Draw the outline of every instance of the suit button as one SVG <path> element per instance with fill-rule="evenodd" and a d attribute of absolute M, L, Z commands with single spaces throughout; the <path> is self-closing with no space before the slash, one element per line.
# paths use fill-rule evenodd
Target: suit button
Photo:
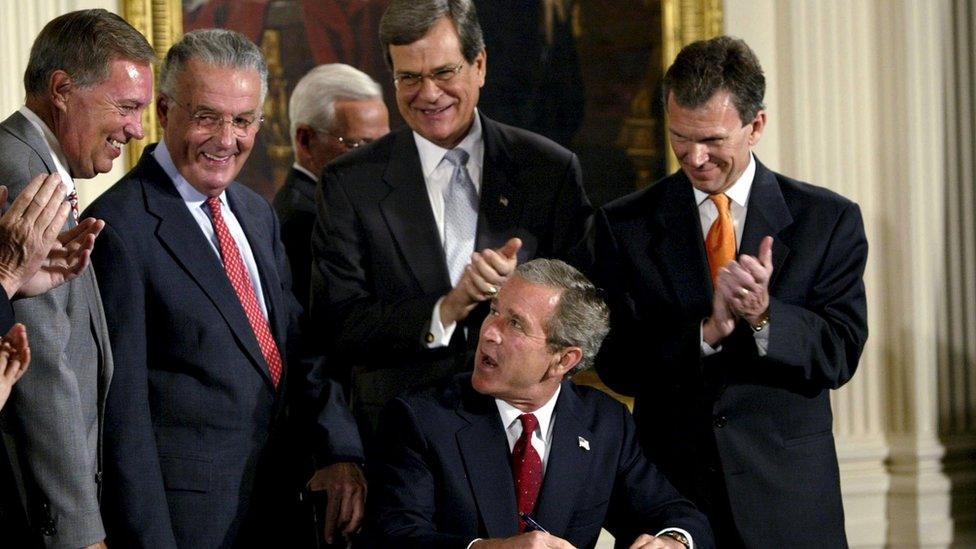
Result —
<path fill-rule="evenodd" d="M 727 417 L 723 416 L 715 416 L 713 419 L 713 425 L 717 428 L 722 428 L 726 426 L 728 421 Z"/>

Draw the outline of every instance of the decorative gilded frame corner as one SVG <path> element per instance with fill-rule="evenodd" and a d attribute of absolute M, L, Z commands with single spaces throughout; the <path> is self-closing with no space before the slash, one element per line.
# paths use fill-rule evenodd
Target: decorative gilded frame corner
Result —
<path fill-rule="evenodd" d="M 169 48 L 182 34 L 182 0 L 122 0 L 122 16 L 139 31 L 143 34 L 154 48 L 159 62 L 163 60 Z M 154 102 L 143 113 L 144 140 L 130 142 L 127 146 L 127 168 L 134 167 L 147 144 L 158 141 L 161 135 L 161 129 L 158 124 Z M 158 69 L 156 75 L 158 86 Z"/>

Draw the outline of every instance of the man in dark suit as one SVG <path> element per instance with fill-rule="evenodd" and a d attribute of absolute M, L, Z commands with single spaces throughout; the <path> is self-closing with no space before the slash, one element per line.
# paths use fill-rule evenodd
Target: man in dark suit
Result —
<path fill-rule="evenodd" d="M 293 277 L 293 291 L 302 306 L 307 309 L 309 302 L 309 278 L 311 267 L 311 235 L 316 214 L 315 203 L 316 188 L 324 166 L 336 158 L 389 133 L 389 120 L 387 108 L 383 100 L 381 87 L 366 74 L 348 65 L 336 63 L 321 65 L 311 70 L 296 84 L 289 101 L 290 130 L 296 159 L 284 184 L 275 196 L 274 207 L 280 219 L 282 238 L 289 260 Z M 303 313 L 301 322 L 304 329 L 308 328 L 307 314 Z"/>
<path fill-rule="evenodd" d="M 381 40 L 394 75 L 398 109 L 409 126 L 332 162 L 325 170 L 317 222 L 313 236 L 312 317 L 318 334 L 327 339 L 333 356 L 342 364 L 355 364 L 352 374 L 353 406 L 366 432 L 372 432 L 381 406 L 404 389 L 438 379 L 466 368 L 486 308 L 477 306 L 489 299 L 512 271 L 517 261 L 539 256 L 567 257 L 581 239 L 590 208 L 582 188 L 579 164 L 574 155 L 546 138 L 495 122 L 475 111 L 486 70 L 486 52 L 472 1 L 397 0 L 391 3 L 381 22 Z"/>
<path fill-rule="evenodd" d="M 763 102 L 765 81 L 757 58 L 742 40 L 721 37 L 688 45 L 664 76 L 664 91 L 670 139 L 682 170 L 645 189 L 607 205 L 595 216 L 597 282 L 608 291 L 612 329 L 596 365 L 602 379 L 614 390 L 635 396 L 635 416 L 644 449 L 676 486 L 710 517 L 719 547 L 845 547 L 846 541 L 829 394 L 853 376 L 867 335 L 865 291 L 862 279 L 868 250 L 858 205 L 834 193 L 770 171 L 751 154 L 767 122 Z"/>
<path fill-rule="evenodd" d="M 472 374 L 461 374 L 440 386 L 394 399 L 384 412 L 368 524 L 378 547 L 490 548 L 495 547 L 594 547 L 602 527 L 608 528 L 622 546 L 637 548 L 711 547 L 711 534 L 703 515 L 681 497 L 640 450 L 633 421 L 626 407 L 593 388 L 574 386 L 568 378 L 589 366 L 608 329 L 608 308 L 591 283 L 575 269 L 558 260 L 536 259 L 520 265 L 491 302 L 491 312 L 483 322 Z"/>
<path fill-rule="evenodd" d="M 14 303 L 15 316 L 29 328 L 33 366 L 16 385 L 0 425 L 15 482 L 0 482 L 0 507 L 19 498 L 23 512 L 20 530 L 25 541 L 11 541 L 11 546 L 36 545 L 68 547 L 102 546 L 105 535 L 100 510 L 104 406 L 112 376 L 113 365 L 108 332 L 94 272 L 87 267 L 76 278 L 52 290 Z M 102 9 L 69 12 L 48 22 L 35 39 L 24 75 L 25 104 L 0 123 L 0 180 L 10 186 L 10 197 L 16 199 L 35 176 L 58 173 L 74 210 L 63 228 L 78 231 L 76 184 L 110 170 L 126 141 L 143 138 L 142 113 L 152 99 L 154 51 L 141 34 L 119 16 Z M 83 220 L 78 227 L 99 228 L 96 220 Z"/>
<path fill-rule="evenodd" d="M 234 180 L 249 155 L 261 122 L 261 108 L 266 91 L 267 67 L 259 49 L 238 32 L 211 29 L 188 33 L 169 50 L 161 71 L 156 113 L 164 130 L 164 140 L 144 153 L 137 166 L 89 207 L 89 213 L 105 218 L 106 227 L 92 257 L 103 293 L 118 368 L 107 407 L 106 467 L 104 512 L 110 545 L 125 547 L 225 547 L 245 545 L 296 546 L 292 498 L 312 474 L 295 462 L 289 431 L 293 426 L 316 451 L 317 466 L 338 469 L 346 483 L 330 495 L 330 507 L 345 512 L 332 518 L 340 529 L 355 530 L 361 517 L 365 489 L 357 463 L 363 460 L 358 434 L 338 390 L 324 389 L 331 398 L 314 426 L 292 416 L 301 379 L 289 367 L 296 343 L 298 304 L 293 298 L 277 220 L 268 202 Z"/>

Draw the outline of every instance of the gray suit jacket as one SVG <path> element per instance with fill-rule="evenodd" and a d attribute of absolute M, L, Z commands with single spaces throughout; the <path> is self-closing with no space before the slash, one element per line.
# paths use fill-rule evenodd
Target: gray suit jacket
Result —
<path fill-rule="evenodd" d="M 52 547 L 81 547 L 104 539 L 98 499 L 101 474 L 101 441 L 104 403 L 112 372 L 112 361 L 106 324 L 94 272 L 89 267 L 81 276 L 43 295 L 14 302 L 16 319 L 26 325 L 32 352 L 31 366 L 15 387 L 3 421 L 4 440 L 10 454 L 17 486 L 32 530 L 43 535 L 43 544 Z M 42 173 L 54 173 L 55 167 L 42 137 L 23 115 L 15 113 L 0 124 L 0 181 L 9 186 L 11 202 L 33 177 Z M 65 228 L 74 225 L 74 220 L 69 218 Z M 15 487 L 5 486 L 0 489 L 9 490 Z"/>

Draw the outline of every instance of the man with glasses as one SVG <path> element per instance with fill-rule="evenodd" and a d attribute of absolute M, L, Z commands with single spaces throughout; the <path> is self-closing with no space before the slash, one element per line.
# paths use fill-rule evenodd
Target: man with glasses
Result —
<path fill-rule="evenodd" d="M 312 316 L 316 331 L 330 346 L 330 357 L 342 364 L 353 364 L 352 381 L 353 406 L 366 434 L 372 432 L 382 405 L 403 390 L 468 368 L 489 300 L 513 271 L 517 263 L 538 256 L 568 258 L 581 237 L 591 208 L 582 188 L 577 156 L 543 137 L 495 122 L 476 109 L 487 68 L 487 55 L 474 6 L 470 0 L 394 0 L 380 23 L 380 37 L 395 85 L 398 110 L 408 126 L 332 162 L 325 170 L 313 240 Z"/>
<path fill-rule="evenodd" d="M 284 184 L 275 197 L 274 206 L 281 223 L 282 238 L 291 266 L 294 293 L 303 307 L 308 308 L 309 278 L 311 263 L 311 233 L 315 218 L 315 190 L 324 166 L 336 158 L 389 133 L 389 117 L 380 86 L 366 74 L 348 65 L 336 63 L 317 66 L 299 80 L 292 93 L 289 103 L 290 130 L 295 157 L 295 162 Z M 307 314 L 302 314 L 302 327 L 307 329 Z"/>
<path fill-rule="evenodd" d="M 91 205 L 89 212 L 104 218 L 107 225 L 92 257 L 103 294 L 117 371 L 107 405 L 106 469 L 104 511 L 110 547 L 151 547 L 300 546 L 293 506 L 312 469 L 296 462 L 301 452 L 291 445 L 292 435 L 313 447 L 316 466 L 340 468 L 345 482 L 330 494 L 331 529 L 355 530 L 363 510 L 364 484 L 355 464 L 364 459 L 355 425 L 338 390 L 327 386 L 314 388 L 328 396 L 316 419 L 302 415 L 303 377 L 295 367 L 298 305 L 291 293 L 287 264 L 276 216 L 267 201 L 234 180 L 247 160 L 262 121 L 262 107 L 267 88 L 267 67 L 259 49 L 238 32 L 211 29 L 189 32 L 170 49 L 161 70 L 157 109 L 164 139 L 147 149 L 135 168 Z"/>
<path fill-rule="evenodd" d="M 644 449 L 681 493 L 708 515 L 719 547 L 847 548 L 837 460 L 832 433 L 830 392 L 853 377 L 867 334 L 865 288 L 862 280 L 868 247 L 858 206 L 841 195 L 770 171 L 752 153 L 766 128 L 765 77 L 755 53 L 741 40 L 725 36 L 690 44 L 681 51 L 663 79 L 663 95 L 671 145 L 682 169 L 651 186 L 607 205 L 595 215 L 596 280 L 608 293 L 612 329 L 595 364 L 601 377 L 613 390 L 635 396 L 634 416 Z"/>

